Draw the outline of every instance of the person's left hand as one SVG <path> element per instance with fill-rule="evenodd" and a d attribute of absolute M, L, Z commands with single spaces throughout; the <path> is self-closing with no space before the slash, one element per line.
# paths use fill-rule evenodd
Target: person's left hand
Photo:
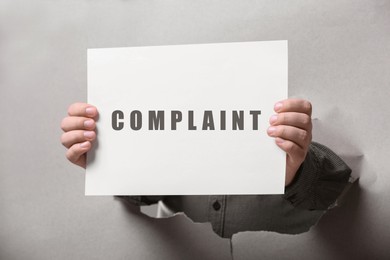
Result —
<path fill-rule="evenodd" d="M 283 150 L 287 153 L 286 164 L 286 175 L 285 186 L 288 186 L 294 178 L 300 166 L 305 159 L 312 137 L 312 124 L 311 120 L 312 106 L 309 101 L 301 99 L 286 99 L 275 104 L 274 110 L 277 114 L 273 115 L 270 119 L 270 126 L 267 131 L 268 135 L 275 138 L 275 143 Z"/>

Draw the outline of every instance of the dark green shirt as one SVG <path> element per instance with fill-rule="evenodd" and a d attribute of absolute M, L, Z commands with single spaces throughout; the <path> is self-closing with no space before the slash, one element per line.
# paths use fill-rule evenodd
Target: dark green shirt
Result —
<path fill-rule="evenodd" d="M 284 195 L 221 195 L 199 196 L 126 196 L 121 198 L 139 205 L 147 205 L 155 203 L 161 200 L 171 209 L 176 212 L 183 212 L 195 222 L 211 222 L 214 232 L 223 237 L 230 237 L 235 233 L 242 231 L 256 231 L 261 230 L 292 234 L 304 232 L 317 222 L 326 209 L 332 205 L 347 185 L 351 174 L 351 169 L 333 152 L 323 145 L 313 142 L 310 147 L 305 160 L 299 169 L 292 183 L 286 187 Z"/>

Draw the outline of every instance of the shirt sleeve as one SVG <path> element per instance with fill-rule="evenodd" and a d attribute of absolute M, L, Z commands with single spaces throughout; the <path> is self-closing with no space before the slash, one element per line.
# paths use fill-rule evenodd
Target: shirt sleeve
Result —
<path fill-rule="evenodd" d="M 163 196 L 116 196 L 119 198 L 131 204 L 138 206 L 149 205 L 157 203 L 158 201 L 163 199 Z"/>
<path fill-rule="evenodd" d="M 351 173 L 351 169 L 346 164 L 346 163 L 327 147 L 316 142 L 312 142 L 306 157 L 299 169 L 292 183 L 285 188 L 285 193 L 283 197 L 293 205 L 298 208 L 313 210 L 326 210 L 334 203 L 347 185 L 349 181 Z"/>

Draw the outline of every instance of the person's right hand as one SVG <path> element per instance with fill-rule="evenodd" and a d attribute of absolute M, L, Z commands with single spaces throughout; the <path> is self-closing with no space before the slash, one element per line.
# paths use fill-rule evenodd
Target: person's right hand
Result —
<path fill-rule="evenodd" d="M 95 127 L 96 126 L 95 121 L 98 115 L 98 111 L 94 106 L 84 103 L 75 103 L 70 105 L 68 109 L 68 116 L 63 119 L 61 123 L 61 127 L 64 132 L 61 137 L 61 142 L 67 149 L 66 156 L 68 160 L 77 165 L 84 168 L 86 167 L 86 154 L 92 146 L 92 141 L 96 138 Z"/>

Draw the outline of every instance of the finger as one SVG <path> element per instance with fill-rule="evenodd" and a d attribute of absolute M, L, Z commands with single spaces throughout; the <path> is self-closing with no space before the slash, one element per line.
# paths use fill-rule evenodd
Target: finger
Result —
<path fill-rule="evenodd" d="M 286 186 L 290 184 L 293 180 L 294 179 L 298 169 L 305 159 L 307 151 L 306 151 L 293 142 L 279 138 L 275 138 L 275 143 L 283 150 L 287 153 L 286 162 L 286 175 L 285 184 Z"/>
<path fill-rule="evenodd" d="M 279 113 L 284 112 L 293 112 L 304 113 L 310 116 L 311 116 L 312 112 L 312 106 L 310 102 L 306 100 L 302 99 L 286 99 L 275 104 L 274 110 Z"/>
<path fill-rule="evenodd" d="M 301 147 L 295 143 L 291 141 L 280 138 L 275 138 L 275 142 L 281 149 L 287 153 L 289 161 L 290 159 L 292 163 L 297 164 L 301 164 L 303 161 L 306 155 L 306 151 Z"/>
<path fill-rule="evenodd" d="M 91 147 L 91 143 L 88 141 L 86 141 L 82 143 L 77 143 L 73 145 L 67 150 L 66 155 L 67 159 L 71 162 L 75 164 L 85 168 L 86 162 L 86 153 Z"/>
<path fill-rule="evenodd" d="M 86 103 L 75 103 L 71 105 L 70 105 L 68 109 L 68 115 L 71 116 L 87 117 L 92 118 L 96 117 L 98 114 L 96 107 Z"/>
<path fill-rule="evenodd" d="M 92 141 L 96 138 L 96 134 L 94 131 L 74 130 L 72 131 L 66 132 L 62 134 L 61 138 L 61 142 L 65 147 L 70 148 L 73 144 L 77 143 L 81 143 L 85 141 Z"/>
<path fill-rule="evenodd" d="M 272 126 L 283 125 L 287 125 L 297 127 L 304 130 L 310 131 L 312 130 L 312 126 L 311 117 L 308 115 L 303 113 L 291 112 L 285 112 L 283 113 L 278 114 L 271 116 L 271 117 L 269 121 Z"/>
<path fill-rule="evenodd" d="M 62 130 L 66 132 L 74 130 L 94 130 L 96 126 L 95 121 L 92 119 L 85 117 L 70 116 L 66 117 L 62 120 L 61 125 Z"/>
<path fill-rule="evenodd" d="M 272 126 L 268 128 L 267 132 L 269 136 L 282 138 L 282 139 L 290 141 L 295 143 L 303 149 L 306 150 L 311 140 L 311 134 L 307 131 L 295 127 L 289 126 L 282 125 L 278 126 Z"/>

